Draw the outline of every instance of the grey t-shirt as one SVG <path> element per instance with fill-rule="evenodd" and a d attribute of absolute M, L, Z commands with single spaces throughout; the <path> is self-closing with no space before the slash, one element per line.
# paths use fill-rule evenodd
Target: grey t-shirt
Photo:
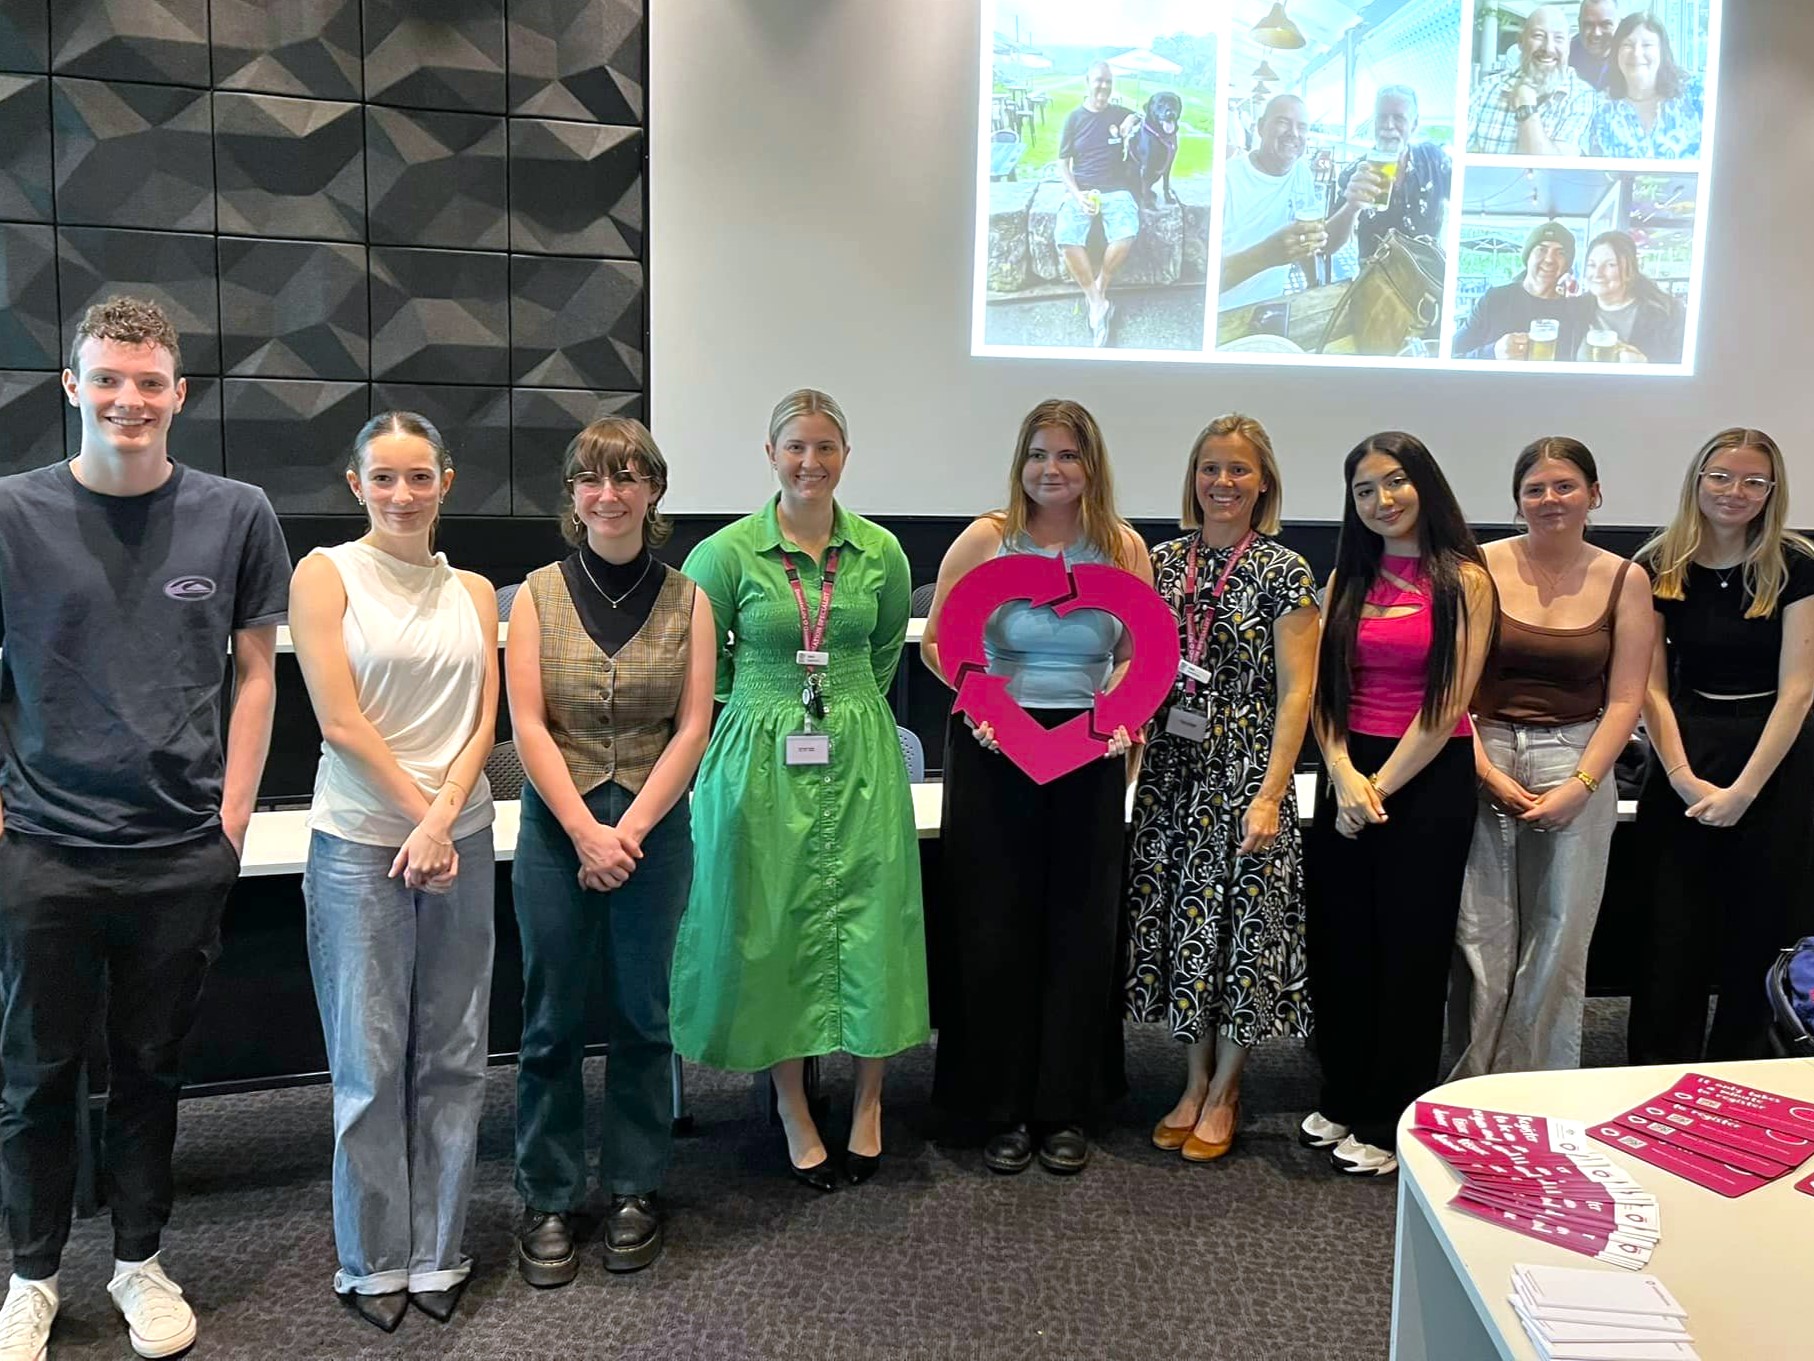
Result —
<path fill-rule="evenodd" d="M 64 463 L 0 479 L 0 789 L 6 829 L 73 846 L 125 848 L 173 845 L 205 834 L 219 825 L 225 762 L 222 703 L 232 631 L 277 623 L 286 609 L 290 564 L 279 522 L 259 489 L 176 464 L 163 487 L 140 497 L 107 496 L 83 488 Z"/>

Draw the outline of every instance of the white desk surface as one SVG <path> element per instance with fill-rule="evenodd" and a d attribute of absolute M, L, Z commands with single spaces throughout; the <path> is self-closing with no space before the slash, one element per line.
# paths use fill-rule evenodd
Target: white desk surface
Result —
<path fill-rule="evenodd" d="M 1658 1277 L 1685 1307 L 1692 1345 L 1704 1361 L 1795 1355 L 1807 1349 L 1806 1303 L 1814 1278 L 1808 1256 L 1810 1229 L 1814 1227 L 1814 1198 L 1796 1191 L 1793 1184 L 1814 1170 L 1814 1163 L 1738 1199 L 1728 1199 L 1595 1141 L 1593 1148 L 1620 1165 L 1659 1202 L 1661 1240 L 1644 1272 Z M 1448 1084 L 1429 1093 L 1426 1099 L 1473 1107 L 1594 1122 L 1618 1115 L 1691 1070 L 1814 1102 L 1814 1059 L 1784 1060 L 1490 1075 Z M 1400 1194 L 1422 1196 L 1449 1257 L 1479 1308 L 1482 1304 L 1501 1340 L 1503 1356 L 1523 1361 L 1537 1356 L 1507 1300 L 1513 1264 L 1523 1262 L 1599 1270 L 1621 1277 L 1625 1271 L 1446 1208 L 1459 1183 L 1459 1176 L 1408 1134 L 1409 1112 L 1399 1126 Z"/>
<path fill-rule="evenodd" d="M 276 644 L 276 653 L 281 654 L 294 653 L 293 641 L 289 625 L 277 625 Z M 909 620 L 906 632 L 906 643 L 917 647 L 923 635 L 926 622 L 924 618 L 915 617 Z M 509 620 L 500 622 L 498 639 L 500 646 L 507 642 L 509 627 Z"/>

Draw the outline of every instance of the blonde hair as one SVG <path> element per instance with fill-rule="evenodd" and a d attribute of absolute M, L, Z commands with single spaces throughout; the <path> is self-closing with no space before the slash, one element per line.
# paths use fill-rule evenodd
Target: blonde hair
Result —
<path fill-rule="evenodd" d="M 1133 563 L 1127 543 L 1133 528 L 1115 511 L 1113 485 L 1105 442 L 1095 419 L 1081 404 L 1065 399 L 1048 398 L 1034 407 L 1021 422 L 1009 475 L 1008 500 L 1001 514 L 1004 539 L 1025 533 L 1031 510 L 1021 475 L 1033 438 L 1041 428 L 1056 427 L 1075 438 L 1086 476 L 1081 508 L 1081 522 L 1085 538 L 1118 567 L 1131 570 Z"/>
<path fill-rule="evenodd" d="M 585 541 L 585 532 L 577 517 L 570 479 L 583 472 L 606 477 L 627 469 L 650 479 L 654 489 L 644 523 L 643 535 L 646 546 L 653 547 L 665 543 L 672 533 L 672 523 L 656 509 L 668 486 L 668 467 L 650 432 L 639 420 L 611 415 L 588 424 L 570 441 L 564 453 L 561 474 L 560 532 L 567 542 L 577 546 Z"/>
<path fill-rule="evenodd" d="M 1213 437 L 1238 436 L 1250 446 L 1259 459 L 1261 476 L 1265 485 L 1254 505 L 1251 518 L 1252 528 L 1263 534 L 1276 535 L 1282 527 L 1282 478 L 1270 437 L 1260 421 L 1241 413 L 1228 413 L 1216 418 L 1199 433 L 1191 448 L 1184 478 L 1180 527 L 1193 530 L 1202 526 L 1202 513 L 1195 489 L 1196 467 L 1205 443 Z"/>
<path fill-rule="evenodd" d="M 1788 492 L 1786 464 L 1778 444 L 1764 431 L 1735 426 L 1715 434 L 1692 459 L 1684 479 L 1675 516 L 1642 545 L 1635 556 L 1653 574 L 1653 593 L 1658 599 L 1683 600 L 1687 569 L 1702 543 L 1704 523 L 1698 500 L 1701 476 L 1711 458 L 1728 450 L 1751 449 L 1768 457 L 1774 484 L 1760 513 L 1746 526 L 1747 546 L 1742 560 L 1744 584 L 1748 600 L 1744 618 L 1763 618 L 1772 615 L 1788 575 L 1787 551 L 1798 551 L 1814 557 L 1814 543 L 1787 528 Z"/>
<path fill-rule="evenodd" d="M 824 414 L 834 423 L 845 446 L 849 445 L 849 430 L 845 415 L 836 400 L 822 390 L 803 388 L 789 393 L 774 408 L 769 421 L 768 443 L 772 446 L 778 442 L 785 427 L 796 418 L 811 414 Z"/>

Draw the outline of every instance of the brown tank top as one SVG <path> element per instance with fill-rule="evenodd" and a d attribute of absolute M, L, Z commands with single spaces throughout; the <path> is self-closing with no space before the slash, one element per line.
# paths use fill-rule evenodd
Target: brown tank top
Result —
<path fill-rule="evenodd" d="M 1558 629 L 1527 624 L 1500 610 L 1498 639 L 1476 699 L 1475 711 L 1481 718 L 1543 726 L 1562 726 L 1594 720 L 1605 708 L 1617 602 L 1631 563 L 1621 563 L 1601 619 L 1584 628 Z"/>

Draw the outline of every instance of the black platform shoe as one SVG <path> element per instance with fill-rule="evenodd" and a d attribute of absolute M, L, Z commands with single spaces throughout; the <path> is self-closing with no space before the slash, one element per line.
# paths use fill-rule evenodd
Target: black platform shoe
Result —
<path fill-rule="evenodd" d="M 409 1302 L 439 1322 L 447 1323 L 456 1311 L 467 1282 L 466 1278 L 445 1289 L 409 1293 Z"/>
<path fill-rule="evenodd" d="M 527 1283 L 539 1287 L 557 1287 L 570 1283 L 578 1272 L 578 1259 L 568 1214 L 561 1212 L 547 1212 L 526 1208 L 518 1231 L 517 1252 L 519 1272 Z"/>
<path fill-rule="evenodd" d="M 1033 1157 L 1033 1140 L 1026 1124 L 1018 1124 L 997 1134 L 985 1145 L 982 1156 L 984 1164 L 994 1172 L 1006 1175 L 1021 1173 L 1030 1165 Z"/>
<path fill-rule="evenodd" d="M 350 1292 L 339 1295 L 342 1302 L 359 1317 L 388 1333 L 395 1332 L 402 1320 L 409 1305 L 409 1295 L 406 1289 L 378 1294 L 362 1294 Z"/>
<path fill-rule="evenodd" d="M 659 1257 L 663 1244 L 663 1224 L 654 1191 L 641 1195 L 614 1195 L 604 1223 L 605 1243 L 604 1264 L 608 1271 L 627 1272 L 645 1268 Z"/>

